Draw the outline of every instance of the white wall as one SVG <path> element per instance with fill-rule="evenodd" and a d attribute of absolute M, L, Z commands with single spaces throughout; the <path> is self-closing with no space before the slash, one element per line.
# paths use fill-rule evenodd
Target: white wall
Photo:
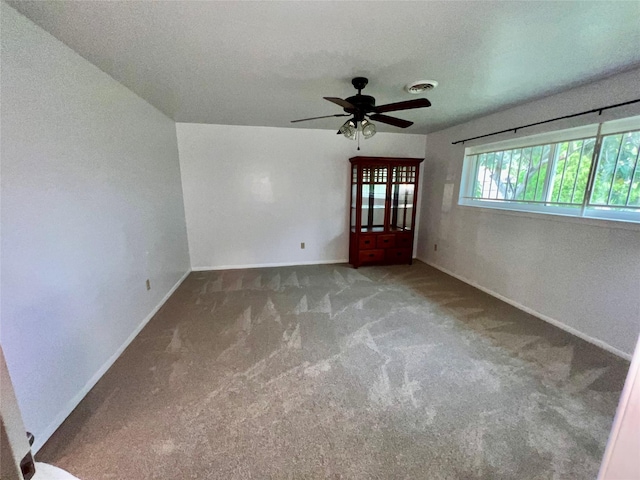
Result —
<path fill-rule="evenodd" d="M 348 158 L 358 155 L 424 157 L 425 136 L 388 133 L 379 133 L 371 139 L 361 142 L 361 152 L 356 151 L 356 143 L 337 135 L 334 131 L 177 123 L 177 130 L 189 243 L 192 267 L 198 269 L 346 261 L 348 256 L 348 227 L 350 175 Z M 305 242 L 306 248 L 300 249 L 300 242 Z"/>
<path fill-rule="evenodd" d="M 620 401 L 604 455 L 598 478 L 600 480 L 640 480 L 640 463 L 637 458 L 640 451 L 640 339 L 636 346 Z"/>
<path fill-rule="evenodd" d="M 189 263 L 174 122 L 2 2 L 1 152 L 2 158 L 2 307 L 1 340 L 27 429 L 36 435 L 36 450 L 67 416 L 189 268 Z M 145 290 L 146 278 L 151 280 L 152 291 Z"/>
<path fill-rule="evenodd" d="M 421 221 L 418 245 L 419 258 L 499 296 L 606 348 L 630 357 L 640 330 L 640 225 L 626 223 L 508 212 L 457 206 L 464 150 L 466 146 L 511 138 L 514 134 L 506 134 L 461 145 L 451 145 L 453 141 L 572 113 L 639 98 L 640 70 L 636 70 L 428 135 L 427 140 Z M 640 114 L 640 103 L 631 106 L 604 112 L 601 118 L 596 114 L 519 131 L 520 136 Z M 453 191 L 453 202 L 448 201 L 446 190 Z"/>

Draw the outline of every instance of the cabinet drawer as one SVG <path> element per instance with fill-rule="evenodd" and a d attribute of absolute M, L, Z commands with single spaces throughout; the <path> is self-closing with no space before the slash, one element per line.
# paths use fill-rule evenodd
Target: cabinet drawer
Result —
<path fill-rule="evenodd" d="M 396 237 L 396 247 L 403 248 L 411 248 L 412 244 L 412 234 L 409 234 L 403 233 L 401 234 L 397 234 Z"/>
<path fill-rule="evenodd" d="M 359 252 L 359 259 L 360 263 L 370 263 L 374 262 L 378 263 L 383 261 L 385 257 L 385 251 L 380 249 L 374 250 L 363 250 Z"/>
<path fill-rule="evenodd" d="M 389 263 L 409 263 L 412 258 L 412 252 L 410 248 L 393 248 L 386 251 L 386 261 Z"/>
<path fill-rule="evenodd" d="M 395 237 L 394 233 L 389 235 L 380 235 L 377 237 L 376 246 L 378 248 L 390 248 L 395 246 L 396 245 L 395 241 Z"/>
<path fill-rule="evenodd" d="M 376 236 L 374 235 L 361 235 L 359 238 L 359 249 L 372 249 L 376 248 Z"/>

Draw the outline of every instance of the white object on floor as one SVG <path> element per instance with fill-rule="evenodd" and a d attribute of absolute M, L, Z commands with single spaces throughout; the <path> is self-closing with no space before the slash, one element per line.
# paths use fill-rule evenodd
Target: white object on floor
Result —
<path fill-rule="evenodd" d="M 600 480 L 614 480 L 618 479 L 635 480 L 640 480 L 640 465 L 637 459 L 637 455 L 640 450 L 640 408 L 640 337 L 639 337 L 621 396 L 613 425 L 598 478 Z"/>
<path fill-rule="evenodd" d="M 57 467 L 45 463 L 35 462 L 36 473 L 32 479 L 33 480 L 79 480 L 78 478 L 67 472 Z"/>

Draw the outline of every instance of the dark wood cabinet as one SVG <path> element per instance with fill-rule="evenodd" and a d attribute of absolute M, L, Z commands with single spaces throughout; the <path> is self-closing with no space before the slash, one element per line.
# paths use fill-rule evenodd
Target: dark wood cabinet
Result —
<path fill-rule="evenodd" d="M 423 159 L 418 158 L 362 157 L 351 157 L 351 193 L 349 262 L 356 268 L 362 265 L 375 264 L 411 264 L 412 257 L 419 172 L 419 166 Z"/>

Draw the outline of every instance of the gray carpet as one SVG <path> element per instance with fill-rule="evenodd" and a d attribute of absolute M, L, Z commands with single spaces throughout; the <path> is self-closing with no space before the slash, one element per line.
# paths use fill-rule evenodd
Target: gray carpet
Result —
<path fill-rule="evenodd" d="M 597 473 L 629 363 L 458 281 L 418 261 L 411 266 L 353 268 L 346 265 L 308 266 L 192 273 L 39 453 L 38 460 L 58 465 L 83 479 L 263 479 L 334 478 L 361 479 L 593 479 Z"/>

